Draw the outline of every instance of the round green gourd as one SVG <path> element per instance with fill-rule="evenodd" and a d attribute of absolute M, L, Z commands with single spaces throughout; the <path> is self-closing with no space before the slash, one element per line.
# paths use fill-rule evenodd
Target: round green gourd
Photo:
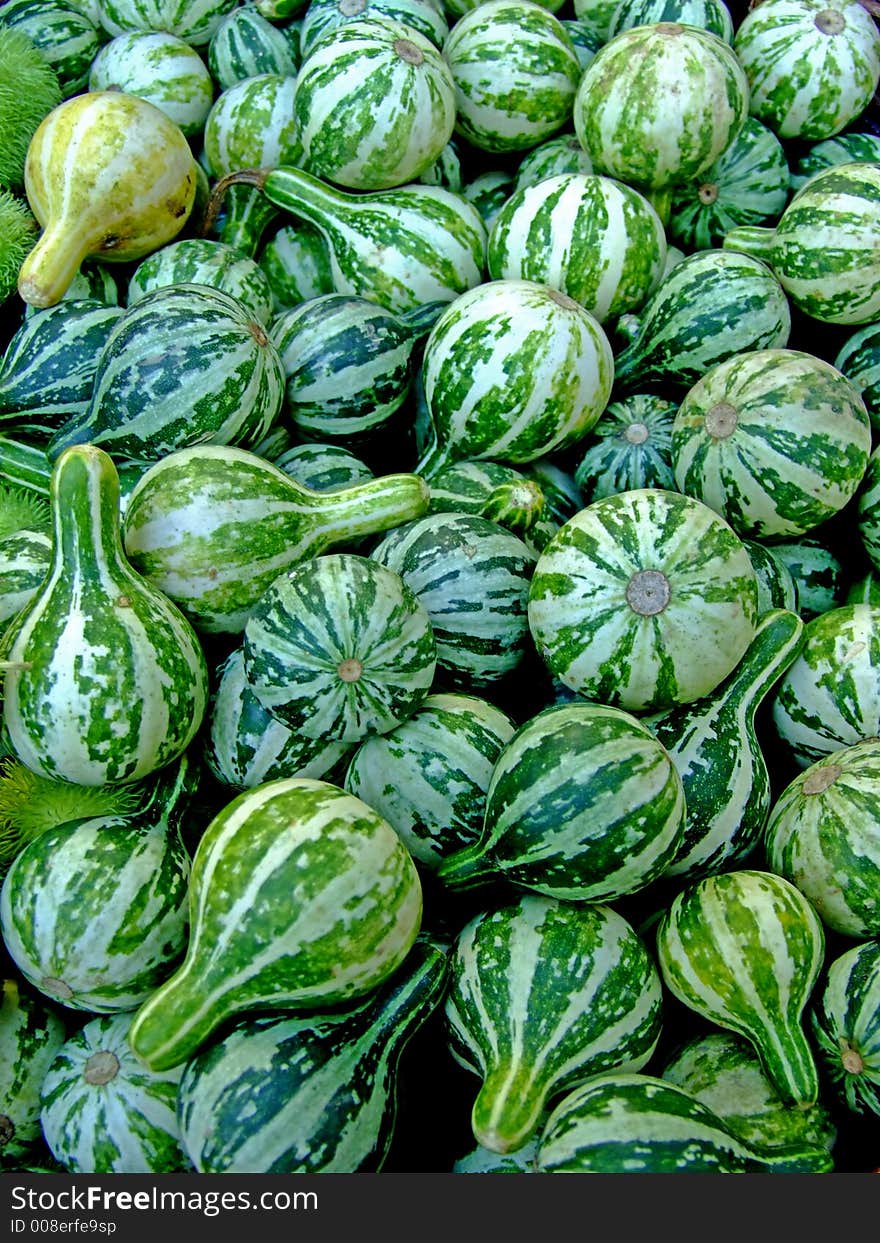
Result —
<path fill-rule="evenodd" d="M 880 1005 L 880 942 L 873 940 L 856 944 L 831 959 L 824 979 L 811 1011 L 811 1029 L 818 1048 L 820 1061 L 829 1074 L 837 1098 L 851 1113 L 862 1113 L 866 1110 L 880 1116 L 880 1037 L 878 1033 L 877 1016 Z"/>
<path fill-rule="evenodd" d="M 267 73 L 294 77 L 298 64 L 295 44 L 284 28 L 270 21 L 252 4 L 243 4 L 236 7 L 222 17 L 211 36 L 207 50 L 207 63 L 212 78 L 221 92 L 245 79 Z"/>
<path fill-rule="evenodd" d="M 672 461 L 672 427 L 678 405 L 656 394 L 645 393 L 610 402 L 597 423 L 578 449 L 583 455 L 575 467 L 574 480 L 580 490 L 583 506 L 603 497 L 644 487 L 674 489 Z"/>
<path fill-rule="evenodd" d="M 784 540 L 772 543 L 772 552 L 790 572 L 795 586 L 797 603 L 796 610 L 806 622 L 822 613 L 843 603 L 845 576 L 844 567 L 838 554 L 830 548 L 820 532 L 812 536 L 808 535 L 792 541 Z"/>
<path fill-rule="evenodd" d="M 847 337 L 833 360 L 833 365 L 845 375 L 856 387 L 864 400 L 874 429 L 880 428 L 880 328 L 875 322 L 858 329 Z M 880 136 L 878 138 L 878 159 L 880 159 Z"/>
<path fill-rule="evenodd" d="M 593 172 L 591 161 L 573 133 L 564 133 L 555 137 L 547 139 L 521 155 L 511 193 L 517 192 L 528 186 L 534 185 L 547 178 L 564 174 L 589 174 Z"/>
<path fill-rule="evenodd" d="M 66 1027 L 60 1015 L 37 990 L 32 989 L 21 977 L 10 972 L 3 978 L 0 990 L 0 1159 L 5 1163 L 21 1159 L 38 1146 L 42 1138 L 40 1123 L 40 1089 L 47 1070 L 67 1036 Z"/>
<path fill-rule="evenodd" d="M 196 283 L 218 289 L 239 300 L 264 327 L 269 326 L 274 310 L 271 287 L 267 276 L 254 260 L 221 241 L 207 238 L 184 238 L 168 244 L 141 261 L 130 275 L 127 288 L 127 305 L 132 306 L 157 289 L 173 285 Z"/>
<path fill-rule="evenodd" d="M 112 36 L 130 30 L 167 30 L 195 47 L 206 47 L 218 25 L 229 12 L 237 7 L 236 0 L 186 0 L 185 4 L 177 0 L 101 0 L 101 25 Z"/>
<path fill-rule="evenodd" d="M 21 530 L 0 538 L 0 623 L 8 622 L 22 609 L 32 601 L 40 588 L 50 567 L 52 558 L 51 538 L 42 532 Z"/>
<path fill-rule="evenodd" d="M 733 42 L 734 26 L 730 10 L 723 0 L 619 0 L 613 12 L 608 29 L 608 39 L 612 38 L 623 30 L 647 24 L 672 21 L 707 29 L 728 43 Z"/>
<path fill-rule="evenodd" d="M 814 174 L 834 165 L 854 161 L 880 161 L 880 136 L 873 133 L 850 130 L 839 135 L 810 144 L 794 159 L 790 172 L 790 186 L 793 193 L 799 191 Z"/>
<path fill-rule="evenodd" d="M 88 90 L 119 89 L 148 100 L 163 111 L 190 140 L 200 138 L 214 99 L 214 83 L 203 59 L 191 45 L 174 35 L 161 30 L 146 32 L 133 32 L 119 35 L 102 45 L 90 63 L 88 79 Z"/>
<path fill-rule="evenodd" d="M 90 67 L 104 40 L 104 31 L 88 14 L 78 11 L 75 6 L 48 0 L 6 0 L 0 12 L 0 24 L 23 32 L 38 49 L 55 74 L 65 99 L 75 96 L 87 87 Z"/>

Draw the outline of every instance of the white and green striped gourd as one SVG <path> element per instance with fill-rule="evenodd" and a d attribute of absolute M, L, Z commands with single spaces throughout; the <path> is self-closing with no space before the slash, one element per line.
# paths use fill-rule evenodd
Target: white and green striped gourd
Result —
<path fill-rule="evenodd" d="M 496 522 L 472 513 L 428 513 L 423 517 L 391 528 L 371 550 L 370 557 L 399 574 L 427 610 L 437 645 L 437 689 L 476 691 L 490 687 L 521 664 L 529 645 L 527 606 L 530 578 L 537 556 L 524 540 Z"/>
<path fill-rule="evenodd" d="M 87 88 L 93 91 L 119 89 L 148 100 L 173 120 L 188 138 L 196 139 L 201 135 L 214 99 L 215 88 L 209 69 L 200 55 L 189 43 L 163 30 L 121 34 L 104 43 L 91 61 Z"/>
<path fill-rule="evenodd" d="M 487 249 L 488 275 L 494 279 L 521 279 L 547 285 L 575 299 L 602 323 L 625 313 L 638 311 L 660 282 L 666 261 L 666 235 L 659 217 L 650 202 L 635 189 L 611 178 L 594 173 L 562 173 L 516 190 L 507 197 L 492 224 Z"/>
<path fill-rule="evenodd" d="M 317 177 L 353 190 L 375 191 L 415 181 L 435 163 L 452 136 L 456 118 L 456 90 L 451 67 L 436 45 L 417 29 L 394 18 L 372 14 L 340 25 L 329 39 L 320 40 L 305 56 L 297 72 L 293 103 L 299 139 L 303 149 L 302 166 Z"/>
<path fill-rule="evenodd" d="M 276 313 L 287 307 L 292 307 L 311 298 L 334 292 L 328 245 L 317 229 L 303 221 L 280 226 L 270 234 L 257 254 L 257 261 L 267 278 L 273 294 L 273 306 Z"/>
<path fill-rule="evenodd" d="M 23 764 L 38 773 L 84 785 L 135 782 L 180 757 L 201 726 L 207 703 L 208 677 L 205 655 L 191 625 L 168 597 L 135 571 L 124 553 L 120 530 L 118 474 L 110 456 L 97 446 L 85 445 L 64 450 L 55 463 L 50 482 L 53 529 L 52 565 L 37 595 L 9 624 L 3 636 L 3 656 L 8 660 L 3 689 L 3 722 L 10 745 Z"/>
<path fill-rule="evenodd" d="M 576 50 L 562 22 L 544 5 L 527 0 L 485 0 L 453 23 L 442 50 L 451 71 L 455 87 L 456 110 L 455 133 L 475 149 L 495 155 L 527 151 L 569 125 L 581 71 Z"/>
<path fill-rule="evenodd" d="M 219 289 L 237 299 L 250 311 L 253 319 L 267 328 L 274 314 L 273 294 L 267 275 L 255 260 L 217 239 L 189 237 L 169 243 L 145 258 L 134 269 L 128 279 L 126 304 L 129 308 L 157 289 L 180 284 L 199 284 Z"/>
<path fill-rule="evenodd" d="M 763 844 L 769 869 L 793 884 L 807 898 L 827 928 L 844 936 L 861 939 L 880 935 L 880 904 L 877 897 L 880 884 L 880 810 L 880 740 L 874 736 L 837 750 L 814 762 L 792 779 L 776 799 L 764 831 Z"/>
<path fill-rule="evenodd" d="M 487 791 L 497 759 L 516 729 L 510 717 L 486 698 L 459 692 L 437 692 L 427 695 L 415 712 L 389 732 L 367 738 L 359 744 L 347 765 L 342 785 L 382 815 L 401 837 L 417 864 L 432 871 L 452 852 L 477 840 L 481 833 Z"/>
<path fill-rule="evenodd" d="M 511 193 L 517 192 L 528 186 L 534 185 L 547 178 L 565 174 L 588 174 L 593 172 L 591 161 L 573 132 L 565 132 L 554 137 L 547 139 L 522 154 L 519 159 Z"/>
<path fill-rule="evenodd" d="M 863 112 L 880 83 L 880 33 L 870 12 L 855 0 L 767 0 L 749 9 L 738 26 L 732 45 L 749 81 L 749 112 L 775 131 L 781 139 L 815 141 L 836 135 Z"/>
<path fill-rule="evenodd" d="M 850 334 L 843 343 L 833 359 L 833 365 L 851 380 L 864 400 L 874 429 L 880 429 L 880 324 L 870 323 Z M 880 158 L 880 146 L 878 146 L 878 158 Z"/>
<path fill-rule="evenodd" d="M 375 477 L 369 466 L 353 452 L 336 443 L 306 442 L 290 446 L 270 460 L 298 483 L 318 491 L 337 491 L 345 487 L 367 481 Z"/>
<path fill-rule="evenodd" d="M 105 31 L 112 36 L 131 30 L 166 30 L 195 47 L 206 47 L 218 25 L 237 5 L 237 0 L 100 0 L 100 22 Z"/>
<path fill-rule="evenodd" d="M 762 870 L 740 868 L 700 879 L 681 890 L 666 909 L 657 928 L 656 947 L 660 971 L 666 987 L 685 1006 L 717 1026 L 745 1037 L 753 1045 L 773 1086 L 783 1100 L 807 1109 L 818 1101 L 819 1081 L 815 1055 L 804 1025 L 804 1014 L 824 962 L 825 936 L 821 920 L 807 897 L 784 877 Z"/>
<path fill-rule="evenodd" d="M 416 30 L 440 49 L 449 31 L 450 23 L 443 0 L 311 0 L 304 9 L 300 25 L 300 46 L 303 57 L 307 57 L 318 43 L 334 37 L 338 28 L 348 23 L 374 17 L 390 18 Z"/>
<path fill-rule="evenodd" d="M 281 778 L 302 776 L 320 779 L 332 779 L 332 774 L 343 764 L 353 749 L 352 745 L 307 736 L 290 729 L 263 706 L 249 685 L 245 675 L 243 647 L 239 645 L 231 651 L 216 670 L 214 686 L 207 714 L 207 727 L 203 755 L 209 771 L 223 785 L 239 791 Z"/>
<path fill-rule="evenodd" d="M 803 536 L 796 540 L 781 540 L 768 546 L 789 571 L 794 582 L 797 602 L 796 610 L 805 622 L 844 603 L 846 573 L 839 553 L 828 545 L 820 528 L 817 534 Z"/>
<path fill-rule="evenodd" d="M 582 506 L 606 496 L 645 487 L 675 490 L 672 460 L 672 431 L 677 404 L 657 394 L 636 394 L 610 402 L 597 423 L 577 449 L 582 455 L 574 470 L 574 478 L 582 497 Z"/>
<path fill-rule="evenodd" d="M 517 1152 L 536 1136 L 550 1102 L 582 1081 L 615 1069 L 636 1071 L 647 1063 L 659 1038 L 662 1018 L 660 977 L 644 943 L 624 917 L 606 905 L 567 903 L 533 894 L 476 914 L 459 934 L 453 951 L 445 1011 L 450 1052 L 457 1062 L 482 1080 L 471 1110 L 471 1128 L 478 1144 L 495 1153 Z"/>
<path fill-rule="evenodd" d="M 855 496 L 866 472 L 871 449 L 871 425 L 865 404 L 854 384 L 824 359 L 800 349 L 772 349 L 742 352 L 714 366 L 689 389 L 676 413 L 672 435 L 672 455 L 676 486 L 722 515 L 741 538 L 769 540 L 801 536 L 837 514 Z"/>
<path fill-rule="evenodd" d="M 756 728 L 755 716 L 781 677 L 796 658 L 803 642 L 804 624 L 795 612 L 774 608 L 758 617 L 754 638 L 733 671 L 714 691 L 696 700 L 644 720 L 672 758 L 683 784 L 686 809 L 684 832 L 678 849 L 665 874 L 689 880 L 740 865 L 758 846 L 772 806 L 773 797 L 764 743 Z"/>
<path fill-rule="evenodd" d="M 28 37 L 54 72 L 65 100 L 87 89 L 90 66 L 105 39 L 104 29 L 88 14 L 80 11 L 73 5 L 47 0 L 6 0 L 0 11 L 0 25 L 19 31 Z"/>
<path fill-rule="evenodd" d="M 551 673 L 581 696 L 637 712 L 663 710 L 708 695 L 734 669 L 754 638 L 757 615 L 757 583 L 746 548 L 725 520 L 697 499 L 664 489 L 644 488 L 611 495 L 591 503 L 564 524 L 541 553 L 532 576 L 528 609 L 529 628 L 538 651 Z"/>
<path fill-rule="evenodd" d="M 576 300 L 547 285 L 517 278 L 488 281 L 456 298 L 441 314 L 425 341 L 421 374 L 430 427 L 429 442 L 416 469 L 427 478 L 458 459 L 491 459 L 516 466 L 574 444 L 596 424 L 610 397 L 614 374 L 614 360 L 609 340 L 599 321 Z"/>
<path fill-rule="evenodd" d="M 496 462 L 465 460 L 451 464 L 434 475 L 430 485 L 431 496 L 430 513 L 447 512 L 477 514 L 498 523 L 518 535 L 531 547 L 541 547 L 559 525 L 549 513 L 544 493 L 538 481 L 525 475 L 521 469 Z"/>
<path fill-rule="evenodd" d="M 780 608 L 798 613 L 797 589 L 790 570 L 772 546 L 758 541 L 744 540 L 744 544 L 749 554 L 756 577 L 758 588 L 758 616 L 770 609 Z"/>
<path fill-rule="evenodd" d="M 357 1004 L 309 1015 L 277 1014 L 244 1017 L 185 1064 L 177 1094 L 182 1144 L 197 1172 L 207 1174 L 380 1173 L 395 1133 L 399 1067 L 409 1041 L 440 1006 L 447 985 L 449 947 L 437 940 L 420 936 L 394 976 Z"/>
<path fill-rule="evenodd" d="M 67 1038 L 67 1027 L 60 1014 L 38 990 L 32 988 L 20 975 L 9 972 L 4 975 L 0 989 L 0 1160 L 6 1169 L 9 1162 L 22 1159 L 39 1145 L 42 1138 L 40 1123 L 40 1089 L 45 1075 L 56 1054 Z"/>
<path fill-rule="evenodd" d="M 181 1067 L 157 1071 L 145 1066 L 129 1047 L 128 1038 L 132 1017 L 130 1012 L 94 1016 L 67 1038 L 48 1068 L 41 1089 L 41 1127 L 49 1150 L 68 1174 L 163 1174 L 190 1171 L 191 1166 L 182 1149 L 176 1107 Z"/>
<path fill-rule="evenodd" d="M 313 1012 L 358 998 L 379 986 L 403 962 L 421 927 L 422 888 L 413 860 L 390 824 L 360 800 L 328 782 L 299 777 L 266 782 L 233 798 L 208 823 L 194 852 L 189 894 L 189 941 L 183 962 L 136 1011 L 128 1037 L 135 1055 L 152 1070 L 167 1070 L 189 1060 L 226 1021 L 246 1011 L 289 1009 Z"/>
<path fill-rule="evenodd" d="M 831 959 L 810 1013 L 812 1034 L 817 1045 L 819 1060 L 830 1076 L 835 1096 L 851 1114 L 869 1112 L 880 1116 L 880 1035 L 876 1018 L 880 1010 L 880 941 L 870 940 L 853 945 Z"/>
<path fill-rule="evenodd" d="M 868 131 L 849 130 L 836 136 L 809 144 L 793 159 L 790 171 L 790 186 L 793 193 L 799 191 L 813 175 L 833 165 L 855 161 L 876 162 L 880 159 L 880 136 Z"/>
<path fill-rule="evenodd" d="M 296 41 L 291 38 L 284 26 L 266 19 L 253 3 L 238 5 L 224 15 L 213 31 L 207 47 L 207 64 L 213 81 L 221 92 L 247 78 L 269 73 L 290 77 L 295 76 L 299 61 Z"/>
<path fill-rule="evenodd" d="M 599 703 L 578 700 L 546 707 L 522 724 L 498 757 L 488 786 L 482 833 L 476 842 L 449 856 L 438 869 L 439 878 L 454 891 L 500 879 L 564 901 L 602 903 L 639 891 L 663 874 L 682 844 L 686 813 L 683 783 L 670 755 L 648 727 L 628 712 Z"/>
<path fill-rule="evenodd" d="M 678 22 L 708 30 L 729 43 L 733 43 L 734 25 L 730 10 L 723 0 L 619 0 L 610 20 L 607 39 L 612 38 L 623 30 L 638 26 L 662 22 Z"/>
<path fill-rule="evenodd" d="M 821 613 L 806 624 L 802 649 L 775 687 L 771 702 L 772 723 L 787 756 L 802 770 L 835 751 L 880 734 L 880 607 L 868 602 L 842 604 Z"/>

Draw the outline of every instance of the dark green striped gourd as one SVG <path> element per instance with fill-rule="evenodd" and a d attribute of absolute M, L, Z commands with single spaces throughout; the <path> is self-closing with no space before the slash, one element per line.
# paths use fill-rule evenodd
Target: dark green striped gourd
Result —
<path fill-rule="evenodd" d="M 367 17 L 383 16 L 391 18 L 415 29 L 440 49 L 449 31 L 449 21 L 442 0 L 344 0 L 310 0 L 303 12 L 300 24 L 300 45 L 304 56 L 309 54 L 317 43 L 333 36 L 335 31 L 344 24 Z"/>
<path fill-rule="evenodd" d="M 275 313 L 311 298 L 334 292 L 333 275 L 330 266 L 329 249 L 321 233 L 311 225 L 302 221 L 278 227 L 268 238 L 257 254 L 257 261 L 268 279 L 273 295 Z"/>
<path fill-rule="evenodd" d="M 265 327 L 270 323 L 274 311 L 271 287 L 264 271 L 255 261 L 227 244 L 215 239 L 196 237 L 187 237 L 167 244 L 141 261 L 130 275 L 127 288 L 127 305 L 132 306 L 157 289 L 180 284 L 198 284 L 221 290 L 237 299 L 250 311 L 253 318 Z"/>
<path fill-rule="evenodd" d="M 129 1036 L 134 1053 L 153 1070 L 169 1069 L 190 1059 L 224 1022 L 246 1010 L 322 1010 L 367 994 L 387 979 L 404 960 L 420 929 L 423 891 L 412 858 L 390 825 L 362 801 L 326 781 L 298 777 L 267 782 L 234 798 L 208 823 L 195 849 L 189 891 L 189 941 L 183 962 L 136 1011 Z"/>
<path fill-rule="evenodd" d="M 538 651 L 551 673 L 583 697 L 619 706 L 631 712 L 660 711 L 708 695 L 736 666 L 754 636 L 757 613 L 757 582 L 742 540 L 719 515 L 698 500 L 666 489 L 642 488 L 611 495 L 592 502 L 564 524 L 540 554 L 532 576 L 528 608 L 529 629 Z"/>
<path fill-rule="evenodd" d="M 407 1044 L 440 1005 L 447 985 L 448 948 L 437 940 L 419 936 L 395 975 L 360 1002 L 328 1013 L 255 1016 L 239 1020 L 229 1031 L 186 1063 L 177 1095 L 182 1144 L 198 1173 L 294 1174 L 380 1172 L 394 1137 L 399 1066 Z"/>
<path fill-rule="evenodd" d="M 830 1076 L 836 1096 L 849 1112 L 862 1113 L 867 1110 L 880 1116 L 880 1030 L 876 1019 L 880 1008 L 880 942 L 872 940 L 856 944 L 831 959 L 810 1013 L 812 1034 L 818 1046 L 819 1060 Z"/>
<path fill-rule="evenodd" d="M 402 473 L 383 476 L 330 493 L 307 488 L 256 454 L 229 446 L 196 446 L 169 454 L 146 471 L 131 494 L 124 519 L 124 546 L 136 570 L 176 602 L 201 633 L 241 633 L 252 607 L 267 588 L 286 568 L 339 544 L 395 527 L 426 514 L 429 498 L 428 486 L 419 475 Z"/>
<path fill-rule="evenodd" d="M 437 677 L 446 689 L 480 690 L 493 684 L 517 667 L 528 649 L 527 601 L 535 554 L 521 538 L 498 523 L 471 513 L 435 513 L 397 526 L 388 531 L 369 553 L 371 557 L 401 576 L 427 610 L 437 644 Z"/>
<path fill-rule="evenodd" d="M 785 540 L 772 543 L 772 550 L 790 572 L 795 585 L 797 601 L 797 611 L 804 621 L 809 621 L 820 614 L 843 603 L 845 587 L 845 572 L 839 554 L 830 548 L 821 530 L 814 535 L 807 535 L 791 541 Z M 872 470 L 869 460 L 868 473 Z"/>
<path fill-rule="evenodd" d="M 785 878 L 809 900 L 828 930 L 859 939 L 880 936 L 880 904 L 876 901 L 880 879 L 880 740 L 873 737 L 839 749 L 814 762 L 789 782 L 775 801 L 764 831 L 764 848 L 770 870 Z"/>
<path fill-rule="evenodd" d="M 548 178 L 563 174 L 588 174 L 593 171 L 591 161 L 574 134 L 569 132 L 545 140 L 522 154 L 518 162 L 515 179 L 511 190 L 512 194 Z"/>
<path fill-rule="evenodd" d="M 854 161 L 880 161 L 880 136 L 869 131 L 863 132 L 850 129 L 843 133 L 808 145 L 793 161 L 790 173 L 790 184 L 792 192 L 798 192 L 813 175 L 832 165 Z"/>
<path fill-rule="evenodd" d="M 700 27 L 715 34 L 726 42 L 732 43 L 734 31 L 733 20 L 729 9 L 723 0 L 619 0 L 613 11 L 608 30 L 608 37 L 612 38 L 623 30 L 646 24 L 672 21 Z"/>
<path fill-rule="evenodd" d="M 297 42 L 291 38 L 284 26 L 272 22 L 262 15 L 253 3 L 237 6 L 223 16 L 213 31 L 207 47 L 207 61 L 211 76 L 221 91 L 244 79 L 264 73 L 294 76 L 298 67 Z"/>
<path fill-rule="evenodd" d="M 10 973 L 3 978 L 0 993 L 0 1161 L 5 1169 L 8 1162 L 20 1160 L 37 1147 L 42 1137 L 40 1125 L 40 1088 L 48 1068 L 67 1036 L 66 1026 L 61 1016 L 38 990 L 33 989 L 19 975 Z"/>
<path fill-rule="evenodd" d="M 872 244 L 880 222 L 880 161 L 856 162 L 834 165 L 814 175 L 793 198 L 773 226 L 740 226 L 729 231 L 721 243 L 724 249 L 756 257 L 769 264 L 792 305 L 810 318 L 827 324 L 858 325 L 873 323 L 880 311 L 880 262 Z"/>
<path fill-rule="evenodd" d="M 387 733 L 418 709 L 430 689 L 437 666 L 437 645 L 428 611 L 400 574 L 375 560 L 352 553 L 332 553 L 302 561 L 275 580 L 256 603 L 246 623 L 243 637 L 244 671 L 249 686 L 264 707 L 296 733 L 325 741 L 355 743 L 370 735 Z"/>
<path fill-rule="evenodd" d="M 722 515 L 742 538 L 774 540 L 805 534 L 838 513 L 855 495 L 866 472 L 871 449 L 871 427 L 866 407 L 855 385 L 824 359 L 800 349 L 770 349 L 742 352 L 714 366 L 691 387 L 679 407 L 673 424 L 672 450 L 675 479 L 678 489 L 700 500 Z"/>
<path fill-rule="evenodd" d="M 84 785 L 136 781 L 181 756 L 202 723 L 209 693 L 206 660 L 194 629 L 170 599 L 133 569 L 124 552 L 120 533 L 119 478 L 111 457 L 96 445 L 67 448 L 56 460 L 50 482 L 53 535 L 52 565 L 43 584 L 28 606 L 11 621 L 3 637 L 3 655 L 9 662 L 3 688 L 3 722 L 10 744 L 21 762 L 38 773 Z"/>
<path fill-rule="evenodd" d="M 880 606 L 866 602 L 846 604 L 825 611 L 807 622 L 802 649 L 776 686 L 771 703 L 773 726 L 787 756 L 801 769 L 842 748 L 880 734 Z"/>
<path fill-rule="evenodd" d="M 822 968 L 825 948 L 823 925 L 807 897 L 785 878 L 764 870 L 739 869 L 700 879 L 679 892 L 665 911 L 657 928 L 657 957 L 663 981 L 672 994 L 687 1007 L 723 1029 L 743 1036 L 753 1045 L 772 1084 L 783 1100 L 808 1108 L 818 1100 L 819 1082 L 815 1056 L 804 1026 L 804 1013 Z"/>
<path fill-rule="evenodd" d="M 548 513 L 544 493 L 538 481 L 525 475 L 520 469 L 505 464 L 483 460 L 466 460 L 453 463 L 437 472 L 430 482 L 430 512 L 473 513 L 493 521 L 520 536 L 529 546 L 542 547 L 559 526 Z"/>
<path fill-rule="evenodd" d="M 582 455 L 574 470 L 574 480 L 580 490 L 583 506 L 603 497 L 634 489 L 649 487 L 675 489 L 672 460 L 672 430 L 677 404 L 657 394 L 645 393 L 610 402 L 597 423 L 578 449 Z"/>
<path fill-rule="evenodd" d="M 89 15 L 74 4 L 56 3 L 52 0 L 6 0 L 0 11 L 0 24 L 22 31 L 39 50 L 56 74 L 65 99 L 81 92 L 87 87 L 90 66 L 105 37 L 105 32 Z"/>
<path fill-rule="evenodd" d="M 538 1173 L 660 1174 L 665 1173 L 813 1173 L 830 1172 L 828 1153 L 804 1142 L 776 1148 L 748 1143 L 734 1135 L 723 1120 L 697 1098 L 674 1084 L 649 1074 L 615 1072 L 597 1076 L 567 1094 L 553 1109 L 541 1134 L 534 1164 Z"/>
<path fill-rule="evenodd" d="M 733 251 L 710 249 L 689 254 L 668 271 L 637 317 L 632 339 L 615 354 L 616 395 L 641 390 L 644 386 L 659 384 L 688 388 L 713 366 L 744 351 L 787 346 L 791 329 L 791 311 L 784 289 L 768 265 L 759 259 Z"/>
<path fill-rule="evenodd" d="M 732 1033 L 712 1029 L 687 1039 L 664 1064 L 660 1077 L 692 1095 L 717 1114 L 732 1133 L 745 1142 L 775 1148 L 802 1143 L 826 1154 L 826 1168 L 830 1172 L 833 1166 L 832 1151 L 837 1138 L 837 1129 L 830 1110 L 822 1099 L 805 1110 L 781 1098 L 767 1076 L 756 1053 L 747 1040 Z"/>
<path fill-rule="evenodd" d="M 647 1063 L 660 1036 L 662 1015 L 660 978 L 644 943 L 622 916 L 606 905 L 566 903 L 538 895 L 524 895 L 511 904 L 478 913 L 461 932 L 454 948 L 445 1012 L 450 1051 L 457 1062 L 480 1077 L 482 1082 L 471 1111 L 471 1128 L 477 1143 L 495 1153 L 520 1150 L 538 1131 L 549 1102 L 582 1081 L 616 1068 L 636 1071 Z"/>
<path fill-rule="evenodd" d="M 132 1010 L 175 968 L 185 946 L 190 859 L 179 832 L 198 785 L 198 768 L 185 756 L 153 779 L 135 813 L 119 815 L 91 816 L 64 822 L 37 835 L 16 856 L 0 890 L 0 924 L 7 950 L 26 979 L 40 992 L 68 1009 L 98 1013 Z"/>
<path fill-rule="evenodd" d="M 833 360 L 833 365 L 839 370 L 855 385 L 866 405 L 873 428 L 880 428 L 880 327 L 873 323 L 858 329 L 847 337 Z M 880 159 L 880 137 L 878 137 L 878 159 Z"/>
<path fill-rule="evenodd" d="M 6 622 L 33 600 L 44 580 L 52 561 L 52 538 L 40 531 L 20 530 L 0 538 L 0 622 Z"/>
<path fill-rule="evenodd" d="M 682 779 L 686 809 L 684 833 L 678 851 L 666 870 L 667 875 L 689 879 L 726 869 L 747 858 L 759 842 L 773 802 L 765 749 L 755 727 L 755 716 L 778 681 L 797 656 L 804 638 L 804 624 L 795 612 L 775 608 L 759 617 L 751 643 L 730 675 L 710 694 L 645 721 L 670 755 Z"/>
<path fill-rule="evenodd" d="M 353 745 L 319 738 L 312 738 L 291 729 L 264 707 L 250 686 L 245 675 L 243 647 L 233 649 L 216 671 L 214 688 L 207 713 L 208 726 L 204 749 L 204 759 L 212 775 L 224 785 L 237 790 L 245 790 L 275 779 L 299 776 L 327 779 L 352 751 Z"/>
<path fill-rule="evenodd" d="M 480 838 L 487 791 L 495 764 L 516 729 L 507 714 L 483 697 L 461 693 L 429 693 L 413 714 L 387 733 L 364 739 L 349 760 L 342 785 L 388 819 L 418 864 L 433 871 L 445 857 Z"/>
<path fill-rule="evenodd" d="M 501 879 L 565 901 L 607 902 L 638 891 L 662 875 L 680 847 L 685 824 L 685 797 L 682 780 L 670 756 L 645 724 L 621 709 L 594 702 L 575 701 L 547 707 L 522 724 L 497 758 L 487 790 L 483 829 L 479 840 L 449 856 L 438 869 L 439 878 L 453 890 Z"/>
<path fill-rule="evenodd" d="M 57 1053 L 44 1078 L 41 1094 L 41 1127 L 50 1152 L 69 1174 L 161 1174 L 187 1171 L 191 1166 L 181 1147 L 176 1105 L 181 1068 L 156 1071 L 146 1066 L 129 1048 L 128 1039 L 132 1015 L 125 1013 L 94 1016 L 68 1038 Z"/>
<path fill-rule="evenodd" d="M 284 371 L 277 349 L 250 307 L 233 295 L 206 285 L 183 283 L 159 287 L 127 308 L 112 330 L 101 353 L 89 404 L 83 414 L 69 418 L 48 442 L 50 458 L 74 444 L 93 444 L 120 458 L 152 462 L 177 449 L 200 443 L 247 444 L 260 440 L 280 413 L 284 390 Z M 150 341 L 150 352 L 145 352 L 144 341 Z"/>
<path fill-rule="evenodd" d="M 798 612 L 797 592 L 794 580 L 788 567 L 772 546 L 759 541 L 743 540 L 754 569 L 758 588 L 758 616 L 768 610 L 779 608 Z"/>

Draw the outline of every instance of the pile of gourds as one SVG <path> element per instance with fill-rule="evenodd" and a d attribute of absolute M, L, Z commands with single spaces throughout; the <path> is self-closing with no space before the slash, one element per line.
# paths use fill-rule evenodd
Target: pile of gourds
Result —
<path fill-rule="evenodd" d="M 664 0 L 199 0 L 9 0 L 0 11 L 0 62 L 34 101 L 0 167 L 0 296 L 7 321 L 0 372 L 0 922 L 5 963 L 0 1025 L 1 1168 L 66 1172 L 861 1172 L 880 1169 L 880 348 L 880 27 L 860 2 Z"/>

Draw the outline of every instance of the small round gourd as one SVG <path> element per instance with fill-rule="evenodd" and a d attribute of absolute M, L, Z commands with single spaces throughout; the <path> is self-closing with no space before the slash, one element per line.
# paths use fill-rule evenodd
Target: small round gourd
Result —
<path fill-rule="evenodd" d="M 117 89 L 148 100 L 163 111 L 189 139 L 200 136 L 214 98 L 214 85 L 207 67 L 198 53 L 189 43 L 165 31 L 156 31 L 123 33 L 103 44 L 92 61 L 89 72 L 89 91 Z"/>

